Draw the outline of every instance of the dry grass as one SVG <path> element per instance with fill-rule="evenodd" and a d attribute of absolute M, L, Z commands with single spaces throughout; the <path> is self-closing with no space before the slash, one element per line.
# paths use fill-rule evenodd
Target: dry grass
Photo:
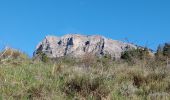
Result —
<path fill-rule="evenodd" d="M 131 65 L 123 61 L 119 61 L 115 62 L 107 58 L 91 58 L 88 62 L 88 57 L 82 60 L 78 61 L 71 59 L 58 59 L 57 61 L 53 61 L 46 63 L 33 61 L 30 59 L 20 59 L 19 54 L 15 54 L 18 56 L 12 59 L 0 64 L 0 98 L 6 100 L 10 99 L 11 100 L 23 100 L 27 99 L 34 100 L 63 100 L 67 99 L 94 100 L 170 100 L 170 68 L 163 65 L 165 64 L 160 64 L 154 60 L 139 60 L 135 64 Z M 18 64 L 14 64 L 15 61 Z"/>

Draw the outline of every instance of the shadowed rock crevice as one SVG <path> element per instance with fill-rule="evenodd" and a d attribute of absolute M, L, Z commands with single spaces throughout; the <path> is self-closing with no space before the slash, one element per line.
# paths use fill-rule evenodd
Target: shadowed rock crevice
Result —
<path fill-rule="evenodd" d="M 71 46 L 75 45 L 73 43 L 73 38 L 71 38 L 73 37 L 69 38 L 68 37 L 67 42 L 64 55 L 67 55 L 67 51 L 70 51 L 68 50 L 72 47 Z"/>
<path fill-rule="evenodd" d="M 61 39 L 58 43 L 58 45 L 61 45 L 62 43 Z"/>
<path fill-rule="evenodd" d="M 104 50 L 103 52 L 105 43 L 104 38 L 103 41 L 100 54 L 103 56 L 104 54 Z"/>

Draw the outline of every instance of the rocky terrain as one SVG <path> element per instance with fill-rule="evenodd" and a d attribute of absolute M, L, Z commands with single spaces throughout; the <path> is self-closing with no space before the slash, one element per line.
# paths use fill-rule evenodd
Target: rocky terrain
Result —
<path fill-rule="evenodd" d="M 82 55 L 90 54 L 98 56 L 102 56 L 109 55 L 113 58 L 118 59 L 121 57 L 121 53 L 125 51 L 134 48 L 138 48 L 134 45 L 129 43 L 125 43 L 120 41 L 109 39 L 102 36 L 96 35 L 89 36 L 77 34 L 68 34 L 61 37 L 51 36 L 46 36 L 44 40 L 38 44 L 34 53 L 34 57 L 35 56 L 40 52 L 41 52 L 45 53 L 48 57 L 53 58 L 61 57 L 65 56 L 69 56 L 78 58 L 84 56 Z"/>

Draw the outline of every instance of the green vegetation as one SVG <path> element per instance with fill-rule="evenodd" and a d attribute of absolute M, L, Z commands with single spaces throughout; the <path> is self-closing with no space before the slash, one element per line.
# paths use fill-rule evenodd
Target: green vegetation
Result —
<path fill-rule="evenodd" d="M 170 44 L 169 43 L 165 43 L 165 44 L 163 48 L 163 55 L 168 57 L 169 59 L 170 57 Z"/>
<path fill-rule="evenodd" d="M 150 59 L 151 55 L 149 54 L 149 50 L 146 48 L 136 48 L 138 49 L 134 49 L 127 51 L 126 50 L 123 54 L 122 52 L 121 58 L 128 62 L 132 64 L 135 64 L 137 61 L 146 59 Z"/>
<path fill-rule="evenodd" d="M 44 53 L 40 51 L 36 54 L 38 55 L 33 59 L 35 60 L 39 60 L 45 63 L 49 62 L 49 60 L 48 56 Z"/>
<path fill-rule="evenodd" d="M 47 56 L 42 57 L 41 61 L 33 60 L 29 58 L 24 54 L 18 51 L 9 50 L 4 53 L 4 51 L 2 52 L 3 56 L 0 61 L 0 99 L 5 100 L 68 100 L 72 99 L 89 100 L 170 100 L 170 69 L 165 60 L 157 60 L 161 56 L 167 58 L 169 53 L 167 49 L 159 49 L 155 57 L 151 57 L 147 49 L 139 49 L 125 52 L 122 55 L 123 60 L 115 61 L 111 60 L 109 57 L 97 58 L 88 54 L 81 59 L 74 59 L 67 57 L 58 59 L 54 59 L 50 60 Z M 162 53 L 166 51 L 168 53 Z"/>

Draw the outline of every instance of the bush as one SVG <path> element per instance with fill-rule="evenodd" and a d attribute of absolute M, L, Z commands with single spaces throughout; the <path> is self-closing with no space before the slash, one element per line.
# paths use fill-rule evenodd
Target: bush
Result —
<path fill-rule="evenodd" d="M 109 92 L 107 88 L 104 84 L 104 80 L 102 78 L 98 77 L 94 78 L 90 78 L 89 76 L 77 76 L 69 80 L 66 80 L 68 81 L 64 84 L 63 89 L 64 93 L 65 92 L 67 96 L 71 96 L 73 97 L 77 95 L 75 94 L 77 94 L 83 97 L 88 98 L 90 94 L 92 98 L 96 98 L 101 99 L 102 97 L 106 97 L 107 96 Z"/>
<path fill-rule="evenodd" d="M 169 63 L 170 53 L 170 44 L 168 43 L 163 44 L 165 45 L 159 45 L 157 49 L 157 52 L 155 54 L 156 61 L 160 63 L 161 64 L 167 65 Z"/>
<path fill-rule="evenodd" d="M 147 48 L 142 49 L 144 48 L 136 48 L 138 49 L 134 49 L 127 51 L 126 51 L 122 53 L 121 58 L 132 64 L 135 64 L 137 62 L 135 61 L 142 60 L 150 58 L 149 51 Z"/>
<path fill-rule="evenodd" d="M 42 58 L 41 58 L 43 62 L 47 63 L 49 60 L 49 59 L 45 53 L 43 53 L 42 56 Z"/>
<path fill-rule="evenodd" d="M 36 57 L 34 57 L 34 60 L 39 60 L 45 63 L 49 62 L 49 60 L 50 60 L 46 54 L 40 51 L 41 52 L 37 52 Z"/>
<path fill-rule="evenodd" d="M 155 54 L 156 61 L 161 62 L 159 63 L 164 62 L 165 62 L 167 58 L 165 57 L 163 51 L 164 53 L 163 48 L 165 48 L 161 45 L 159 45 Z"/>
<path fill-rule="evenodd" d="M 165 43 L 164 47 L 163 48 L 163 55 L 169 58 L 170 58 L 170 44 L 169 43 Z"/>

